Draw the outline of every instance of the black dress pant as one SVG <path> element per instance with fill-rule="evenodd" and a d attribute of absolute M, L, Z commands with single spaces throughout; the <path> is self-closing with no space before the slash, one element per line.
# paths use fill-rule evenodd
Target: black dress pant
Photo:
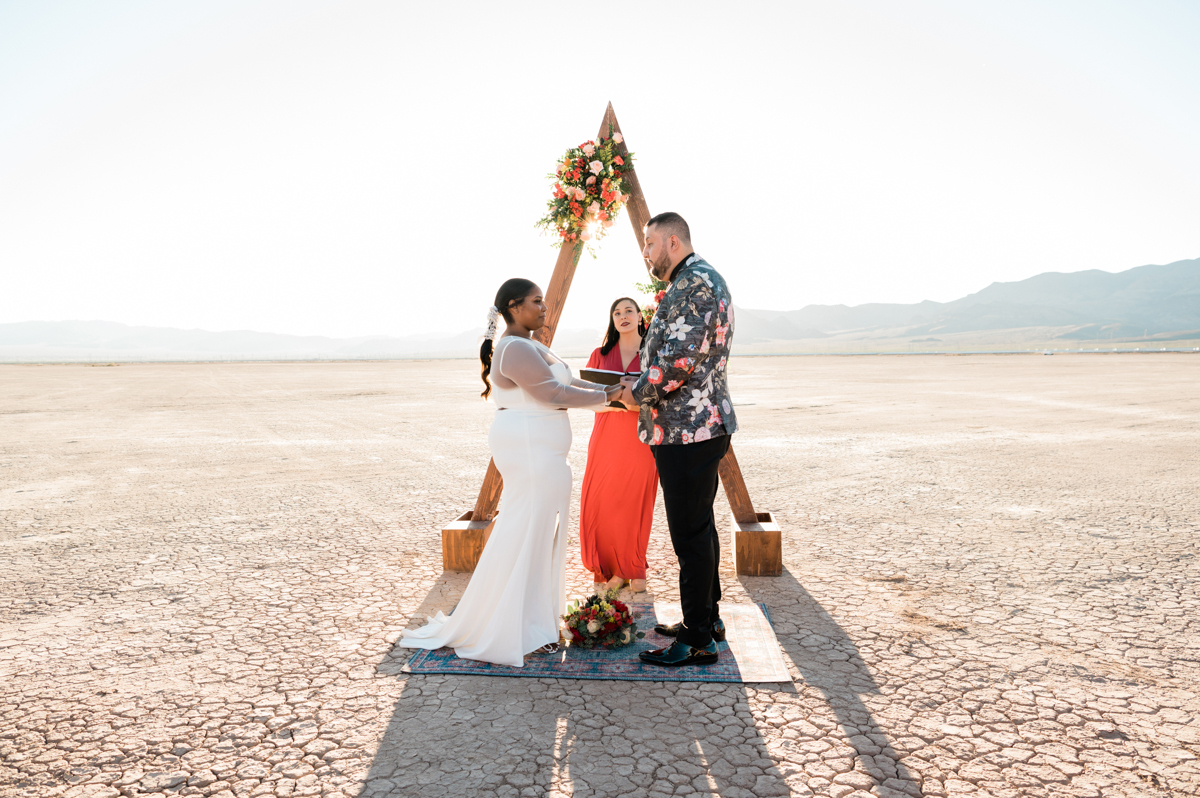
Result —
<path fill-rule="evenodd" d="M 712 506 L 718 485 L 718 465 L 730 447 L 730 436 L 724 435 L 698 443 L 652 446 L 660 481 L 671 539 L 680 566 L 680 593 L 684 625 L 677 637 L 680 641 L 695 648 L 710 645 L 712 625 L 719 619 L 718 603 L 721 597 L 719 578 L 719 543 Z"/>

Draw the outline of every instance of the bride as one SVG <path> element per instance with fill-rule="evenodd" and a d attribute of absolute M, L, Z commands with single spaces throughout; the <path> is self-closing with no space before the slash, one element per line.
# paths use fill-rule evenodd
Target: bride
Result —
<path fill-rule="evenodd" d="M 501 511 L 466 590 L 449 618 L 439 612 L 425 627 L 404 633 L 399 646 L 429 649 L 451 646 L 459 657 L 521 668 L 526 653 L 552 653 L 558 650 L 560 616 L 565 612 L 565 556 L 572 477 L 566 458 L 572 440 L 566 408 L 592 408 L 622 397 L 622 386 L 603 386 L 572 378 L 569 367 L 547 347 L 531 338 L 531 333 L 544 326 L 547 312 L 541 288 L 529 280 L 514 278 L 501 285 L 489 314 L 488 335 L 480 350 L 485 399 L 491 394 L 498 408 L 489 433 L 489 446 L 504 485 Z M 497 314 L 508 324 L 494 345 Z"/>

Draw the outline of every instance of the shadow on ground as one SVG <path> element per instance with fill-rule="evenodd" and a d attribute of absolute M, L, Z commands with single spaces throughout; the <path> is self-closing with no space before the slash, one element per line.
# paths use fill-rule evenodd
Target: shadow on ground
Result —
<path fill-rule="evenodd" d="M 806 683 L 800 688 L 820 693 L 810 714 L 797 711 L 797 686 L 666 682 L 636 682 L 403 674 L 399 670 L 409 650 L 396 647 L 379 669 L 405 682 L 360 797 L 465 795 L 530 796 L 663 796 L 693 791 L 733 798 L 806 794 L 847 786 L 920 795 L 915 782 L 896 764 L 888 740 L 859 695 L 879 691 L 849 637 L 794 578 L 787 574 L 781 579 L 742 581 L 754 600 L 766 601 L 786 652 Z M 462 575 L 444 574 L 413 616 L 413 626 L 434 612 L 451 608 L 467 582 Z M 840 772 L 826 765 L 830 751 L 841 756 Z"/>
<path fill-rule="evenodd" d="M 812 693 L 817 702 L 801 700 L 800 704 L 813 710 L 809 716 L 787 725 L 797 736 L 784 736 L 777 754 L 793 764 L 802 764 L 809 775 L 862 790 L 872 790 L 881 795 L 921 795 L 920 780 L 898 762 L 899 754 L 891 747 L 889 737 L 861 697 L 881 692 L 852 638 L 787 569 L 781 577 L 738 577 L 743 587 L 753 600 L 767 605 L 784 654 L 793 663 L 803 683 L 797 687 L 803 693 Z M 805 754 L 821 748 L 819 741 L 842 749 L 846 755 L 830 757 L 826 748 L 818 764 Z M 827 729 L 829 719 L 837 723 L 838 730 Z"/>

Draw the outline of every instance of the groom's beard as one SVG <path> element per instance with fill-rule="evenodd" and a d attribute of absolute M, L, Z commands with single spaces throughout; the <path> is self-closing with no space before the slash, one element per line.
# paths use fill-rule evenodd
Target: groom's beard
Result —
<path fill-rule="evenodd" d="M 664 282 L 668 280 L 672 265 L 667 254 L 665 252 L 655 260 L 651 262 L 651 270 L 654 277 Z"/>

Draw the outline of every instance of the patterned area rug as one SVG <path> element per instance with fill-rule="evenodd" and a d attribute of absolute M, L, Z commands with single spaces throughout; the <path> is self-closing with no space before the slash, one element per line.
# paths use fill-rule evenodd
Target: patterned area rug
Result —
<path fill-rule="evenodd" d="M 674 623 L 683 617 L 678 603 L 656 602 L 652 604 L 630 604 L 631 609 L 642 616 L 637 621 L 639 630 L 646 631 L 646 637 L 617 650 L 587 649 L 568 647 L 553 655 L 529 655 L 523 668 L 516 668 L 458 658 L 452 649 L 418 650 L 402 668 L 402 672 L 418 674 L 446 674 L 606 680 L 758 683 L 792 681 L 764 605 L 724 604 L 720 608 L 727 628 L 727 641 L 719 644 L 720 658 L 716 665 L 667 668 L 645 665 L 637 658 L 640 651 L 664 647 L 672 641 L 651 631 L 657 622 Z"/>

